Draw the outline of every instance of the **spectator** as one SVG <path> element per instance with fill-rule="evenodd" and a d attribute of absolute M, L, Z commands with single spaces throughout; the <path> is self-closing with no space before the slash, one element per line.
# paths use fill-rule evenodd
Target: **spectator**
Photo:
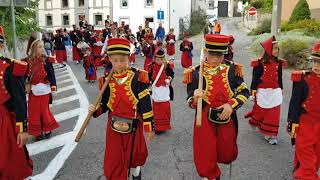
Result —
<path fill-rule="evenodd" d="M 71 39 L 69 34 L 66 28 L 64 30 L 65 37 L 64 42 L 64 44 L 66 48 L 67 55 L 67 59 L 72 56 Z"/>
<path fill-rule="evenodd" d="M 158 28 L 156 32 L 156 39 L 157 41 L 161 41 L 162 42 L 165 36 L 165 30 L 162 26 L 162 23 L 160 23 Z"/>
<path fill-rule="evenodd" d="M 44 46 L 45 50 L 47 56 L 51 56 L 52 53 L 51 53 L 53 49 L 53 43 L 51 39 L 48 35 L 49 34 L 44 34 L 43 37 Z"/>

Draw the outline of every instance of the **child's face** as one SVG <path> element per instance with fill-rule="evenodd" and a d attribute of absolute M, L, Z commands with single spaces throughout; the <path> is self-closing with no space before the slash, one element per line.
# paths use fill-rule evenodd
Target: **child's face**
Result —
<path fill-rule="evenodd" d="M 314 59 L 313 61 L 313 65 L 312 70 L 316 75 L 320 76 L 320 59 Z"/>
<path fill-rule="evenodd" d="M 128 55 L 118 54 L 113 54 L 115 55 L 110 55 L 109 58 L 115 72 L 120 72 L 127 69 L 128 68 L 128 64 L 129 58 L 128 60 Z"/>
<path fill-rule="evenodd" d="M 273 44 L 272 50 L 272 54 L 274 57 L 278 57 L 279 55 L 279 47 L 277 43 L 275 44 Z"/>
<path fill-rule="evenodd" d="M 157 57 L 155 63 L 158 65 L 162 65 L 164 61 L 164 58 L 161 58 Z"/>

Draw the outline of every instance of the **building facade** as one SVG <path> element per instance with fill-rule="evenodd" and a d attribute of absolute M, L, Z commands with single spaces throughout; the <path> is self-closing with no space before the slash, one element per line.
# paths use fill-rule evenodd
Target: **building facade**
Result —
<path fill-rule="evenodd" d="M 38 22 L 40 27 L 41 28 L 48 31 L 52 31 L 58 28 L 64 28 L 71 29 L 73 24 L 79 25 L 79 21 L 83 18 L 90 24 L 94 25 L 96 29 L 100 29 L 104 27 L 104 20 L 107 19 L 107 15 L 110 15 L 110 0 L 40 0 L 39 5 L 37 11 Z"/>
<path fill-rule="evenodd" d="M 233 8 L 234 0 L 193 0 L 192 3 L 192 11 L 194 11 L 200 8 L 201 9 L 205 10 L 207 14 L 209 19 L 215 19 L 219 17 L 232 17 L 233 15 Z"/>
<path fill-rule="evenodd" d="M 181 31 L 182 27 L 181 20 L 185 19 L 190 17 L 191 11 L 191 0 L 137 0 L 112 0 L 112 20 L 120 23 L 124 21 L 129 24 L 132 31 L 134 33 L 138 31 L 138 27 L 140 26 L 144 27 L 146 21 L 148 21 L 150 26 L 155 32 L 161 22 L 167 34 L 170 28 L 175 28 L 175 34 L 178 36 Z M 181 7 L 183 3 L 183 8 Z"/>
<path fill-rule="evenodd" d="M 285 21 L 288 21 L 290 18 L 293 10 L 297 4 L 299 0 L 282 0 L 282 14 L 281 19 Z M 316 19 L 320 19 L 320 1 L 318 0 L 307 0 L 309 7 L 309 8 L 311 12 L 311 17 Z"/>

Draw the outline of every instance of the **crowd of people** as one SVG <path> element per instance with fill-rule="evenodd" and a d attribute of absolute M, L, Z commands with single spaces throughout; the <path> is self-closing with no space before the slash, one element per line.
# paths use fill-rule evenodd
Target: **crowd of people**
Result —
<path fill-rule="evenodd" d="M 93 82 L 97 80 L 96 68 L 104 65 L 105 73 L 99 80 L 99 87 L 102 95 L 99 99 L 98 106 L 91 104 L 88 109 L 90 114 L 96 118 L 107 112 L 106 145 L 104 167 L 104 174 L 108 180 L 126 180 L 131 173 L 134 180 L 141 180 L 142 176 L 141 169 L 148 157 L 146 141 L 171 129 L 171 102 L 174 97 L 174 88 L 171 81 L 175 78 L 174 66 L 176 37 L 172 28 L 167 35 L 160 24 L 155 36 L 147 21 L 143 29 L 141 25 L 135 35 L 123 21 L 119 27 L 117 23 L 105 20 L 105 29 L 99 30 L 83 21 L 70 32 L 58 28 L 54 37 L 45 36 L 41 42 L 33 32 L 30 38 L 27 50 L 28 57 L 22 60 L 9 59 L 0 54 L 0 92 L 0 142 L 4 148 L 0 148 L 0 179 L 24 179 L 32 174 L 32 163 L 25 145 L 30 135 L 34 136 L 36 141 L 51 137 L 52 131 L 60 127 L 48 107 L 58 90 L 52 63 L 57 63 L 64 68 L 68 49 L 72 52 L 72 58 L 77 63 L 83 61 L 86 81 Z M 182 52 L 181 64 L 184 69 L 183 82 L 186 86 L 188 107 L 196 110 L 193 138 L 194 163 L 199 176 L 204 180 L 219 180 L 222 173 L 217 163 L 230 164 L 238 158 L 238 120 L 237 111 L 249 98 L 255 102 L 252 110 L 245 115 L 250 125 L 264 136 L 265 141 L 271 145 L 278 145 L 278 133 L 280 125 L 280 115 L 283 93 L 282 69 L 286 66 L 286 60 L 279 58 L 279 45 L 274 35 L 260 44 L 264 50 L 263 56 L 252 60 L 251 65 L 253 69 L 251 85 L 249 89 L 244 81 L 243 65 L 233 61 L 233 45 L 235 38 L 231 35 L 221 35 L 221 27 L 217 21 L 215 31 L 207 32 L 204 37 L 205 45 L 202 50 L 204 60 L 197 66 L 192 67 L 193 45 L 189 38 L 190 34 L 186 31 L 179 48 Z M 287 131 L 292 139 L 292 144 L 296 145 L 293 177 L 300 180 L 308 179 L 315 180 L 319 179 L 318 172 L 320 165 L 320 142 L 317 135 L 320 135 L 320 125 L 318 121 L 320 117 L 318 102 L 320 83 L 320 41 L 314 45 L 310 58 L 314 64 L 310 70 L 292 72 L 293 89 L 288 114 Z M 145 58 L 143 69 L 135 68 L 135 55 L 141 55 Z M 0 50 L 4 47 L 4 32 L 0 26 Z"/>

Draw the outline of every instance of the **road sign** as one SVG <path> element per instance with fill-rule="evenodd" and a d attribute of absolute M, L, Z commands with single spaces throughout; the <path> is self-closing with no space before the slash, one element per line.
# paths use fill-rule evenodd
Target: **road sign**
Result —
<path fill-rule="evenodd" d="M 28 4 L 29 0 L 14 0 L 14 3 L 16 7 L 23 7 L 28 6 Z M 0 0 L 0 6 L 11 6 L 11 0 Z"/>
<path fill-rule="evenodd" d="M 257 14 L 257 9 L 253 7 L 249 9 L 248 12 L 249 15 L 253 16 Z"/>
<path fill-rule="evenodd" d="M 164 11 L 160 10 L 158 10 L 157 13 L 157 19 L 160 20 L 164 20 Z"/>

